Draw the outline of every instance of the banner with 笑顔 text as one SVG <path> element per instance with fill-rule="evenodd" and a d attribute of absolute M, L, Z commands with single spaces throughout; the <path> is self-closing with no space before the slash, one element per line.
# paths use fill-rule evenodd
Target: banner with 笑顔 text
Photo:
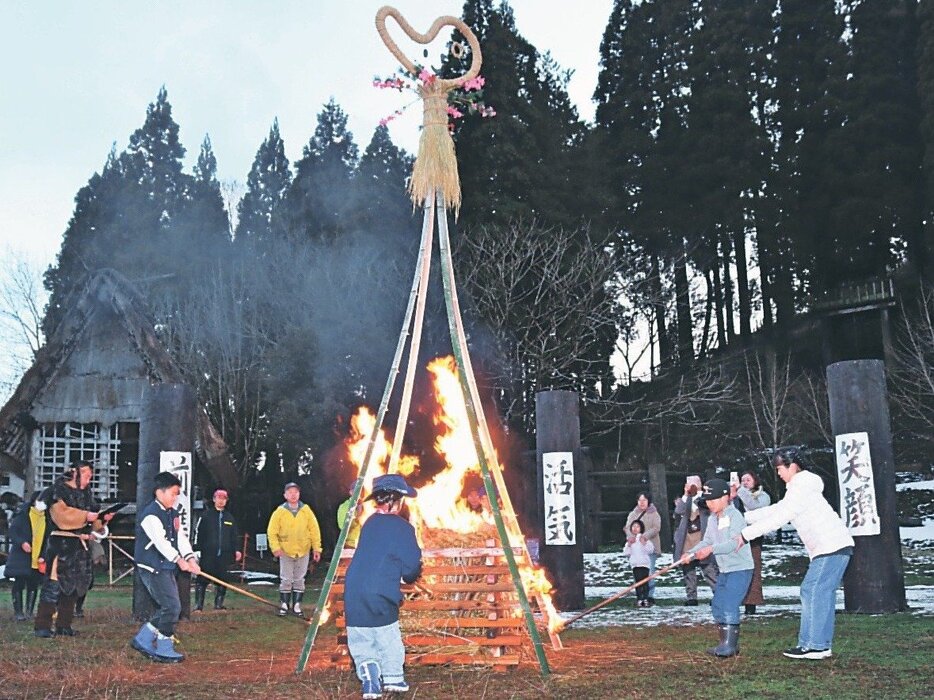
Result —
<path fill-rule="evenodd" d="M 851 535 L 856 536 L 878 535 L 880 531 L 880 524 L 877 506 L 868 433 L 864 432 L 838 434 L 835 439 L 835 457 L 840 488 L 840 514 Z"/>

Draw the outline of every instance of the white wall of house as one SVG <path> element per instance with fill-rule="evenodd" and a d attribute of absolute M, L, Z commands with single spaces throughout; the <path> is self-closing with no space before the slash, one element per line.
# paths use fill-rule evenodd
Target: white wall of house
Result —
<path fill-rule="evenodd" d="M 7 492 L 11 492 L 22 498 L 25 498 L 25 482 L 22 478 L 10 473 L 0 471 L 0 494 Z"/>

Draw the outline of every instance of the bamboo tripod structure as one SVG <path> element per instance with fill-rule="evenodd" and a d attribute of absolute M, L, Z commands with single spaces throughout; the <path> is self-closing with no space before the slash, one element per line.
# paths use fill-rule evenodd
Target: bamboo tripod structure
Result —
<path fill-rule="evenodd" d="M 407 346 L 408 359 L 393 447 L 387 471 L 391 473 L 396 470 L 406 427 L 421 340 L 435 227 L 438 231 L 440 263 L 449 330 L 461 388 L 484 486 L 488 495 L 496 528 L 528 632 L 543 676 L 550 675 L 550 670 L 518 565 L 514 549 L 518 549 L 525 562 L 531 559 L 501 472 L 480 399 L 467 345 L 456 289 L 448 228 L 447 207 L 459 207 L 460 193 L 453 143 L 447 129 L 446 104 L 447 92 L 457 87 L 465 80 L 479 76 L 482 57 L 477 37 L 461 19 L 447 16 L 437 19 L 426 34 L 417 33 L 395 8 L 382 7 L 376 15 L 376 27 L 385 45 L 411 75 L 418 76 L 417 66 L 401 52 L 386 30 L 386 19 L 392 17 L 408 37 L 419 43 L 429 44 L 444 26 L 455 27 L 467 39 L 471 50 L 471 65 L 466 74 L 457 79 L 439 79 L 418 88 L 424 103 L 424 124 L 410 188 L 413 201 L 423 207 L 423 221 L 418 258 L 402 327 L 388 378 L 351 499 L 299 659 L 296 672 L 301 673 L 306 666 L 325 612 L 351 522 L 361 498 L 365 478 L 369 469 Z M 558 633 L 550 633 L 553 648 L 562 648 Z M 547 609 L 539 596 L 538 604 L 547 619 Z"/>
<path fill-rule="evenodd" d="M 417 363 L 436 219 L 438 224 L 439 248 L 446 309 L 456 365 L 484 486 L 490 496 L 490 504 L 497 531 L 521 608 L 525 625 L 531 639 L 542 674 L 548 676 L 550 670 L 516 558 L 516 549 L 525 561 L 531 561 L 496 455 L 482 407 L 471 363 L 458 302 L 445 206 L 442 198 L 431 196 L 424 207 L 422 234 L 418 260 L 401 333 L 374 427 L 369 437 L 363 462 L 351 496 L 352 504 L 345 517 L 298 663 L 297 672 L 304 671 L 311 652 L 337 572 L 340 558 L 355 511 L 355 506 L 360 502 L 365 478 L 372 465 L 372 460 L 407 345 L 409 349 L 406 376 L 407 389 L 404 393 L 389 471 L 393 470 L 403 438 L 411 395 L 411 383 Z M 561 648 L 560 637 L 555 632 L 550 634 L 553 648 Z M 539 598 L 539 608 L 545 612 L 545 607 Z"/>

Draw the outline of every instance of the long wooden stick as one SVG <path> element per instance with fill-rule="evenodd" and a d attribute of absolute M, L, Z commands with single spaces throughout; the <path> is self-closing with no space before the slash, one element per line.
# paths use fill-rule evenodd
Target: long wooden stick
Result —
<path fill-rule="evenodd" d="M 659 570 L 649 576 L 633 584 L 569 619 L 561 623 L 560 628 L 564 629 L 577 621 L 627 594 L 639 586 L 644 584 L 651 580 L 668 572 L 677 567 L 682 566 L 681 560 Z"/>
<path fill-rule="evenodd" d="M 264 604 L 278 609 L 279 605 L 273 602 L 267 600 L 253 593 L 225 581 L 203 571 L 201 571 L 198 575 L 216 584 L 223 586 L 228 589 L 246 596 Z M 308 624 L 312 623 L 308 618 L 301 617 Z M 289 615 L 295 617 L 294 615 Z"/>

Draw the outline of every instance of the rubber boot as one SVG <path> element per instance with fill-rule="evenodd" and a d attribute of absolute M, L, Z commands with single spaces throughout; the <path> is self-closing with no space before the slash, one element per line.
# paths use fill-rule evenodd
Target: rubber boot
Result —
<path fill-rule="evenodd" d="M 150 622 L 144 623 L 131 642 L 131 647 L 139 652 L 148 658 L 152 659 L 155 654 L 155 644 L 158 631 Z"/>
<path fill-rule="evenodd" d="M 739 638 L 739 625 L 721 625 L 724 631 L 721 637 L 721 643 L 713 651 L 713 655 L 720 657 L 732 657 L 739 654 L 738 640 Z"/>
<path fill-rule="evenodd" d="M 300 617 L 304 617 L 301 607 L 301 603 L 303 598 L 303 592 L 292 592 L 292 612 L 294 616 Z"/>
<path fill-rule="evenodd" d="M 717 628 L 719 637 L 719 641 L 718 645 L 706 649 L 706 653 L 715 656 L 719 656 L 718 651 L 722 649 L 726 642 L 726 631 L 727 625 L 718 623 Z"/>
<path fill-rule="evenodd" d="M 226 610 L 226 607 L 224 605 L 224 601 L 226 593 L 226 589 L 218 586 L 215 591 L 214 600 L 214 610 Z"/>
<path fill-rule="evenodd" d="M 81 596 L 76 599 L 74 610 L 74 618 L 83 618 L 84 614 L 83 609 L 86 598 L 86 594 Z"/>
<path fill-rule="evenodd" d="M 184 655 L 175 650 L 173 638 L 157 633 L 153 660 L 162 663 L 178 663 L 185 659 Z"/>
<path fill-rule="evenodd" d="M 52 624 L 52 618 L 57 606 L 51 602 L 40 601 L 34 623 L 34 634 L 38 637 L 50 638 L 54 636 L 51 630 Z"/>
<path fill-rule="evenodd" d="M 72 595 L 70 596 L 60 595 L 57 607 L 56 630 L 56 635 L 72 637 L 77 635 L 76 631 L 71 628 L 75 608 L 76 596 Z"/>
<path fill-rule="evenodd" d="M 14 587 L 12 594 L 12 599 L 15 621 L 23 621 L 27 620 L 27 616 L 24 614 L 23 599 L 23 590 Z"/>
<path fill-rule="evenodd" d="M 34 589 L 30 590 L 27 590 L 26 601 L 25 607 L 27 616 L 30 617 L 34 616 L 35 606 L 38 595 L 38 589 Z"/>
<path fill-rule="evenodd" d="M 193 607 L 193 611 L 203 611 L 204 601 L 206 592 L 207 584 L 203 582 L 199 579 L 195 587 L 195 606 Z"/>
<path fill-rule="evenodd" d="M 291 596 L 290 592 L 286 593 L 280 592 L 280 607 L 277 613 L 279 617 L 284 617 L 288 614 L 289 610 L 289 604 Z"/>

